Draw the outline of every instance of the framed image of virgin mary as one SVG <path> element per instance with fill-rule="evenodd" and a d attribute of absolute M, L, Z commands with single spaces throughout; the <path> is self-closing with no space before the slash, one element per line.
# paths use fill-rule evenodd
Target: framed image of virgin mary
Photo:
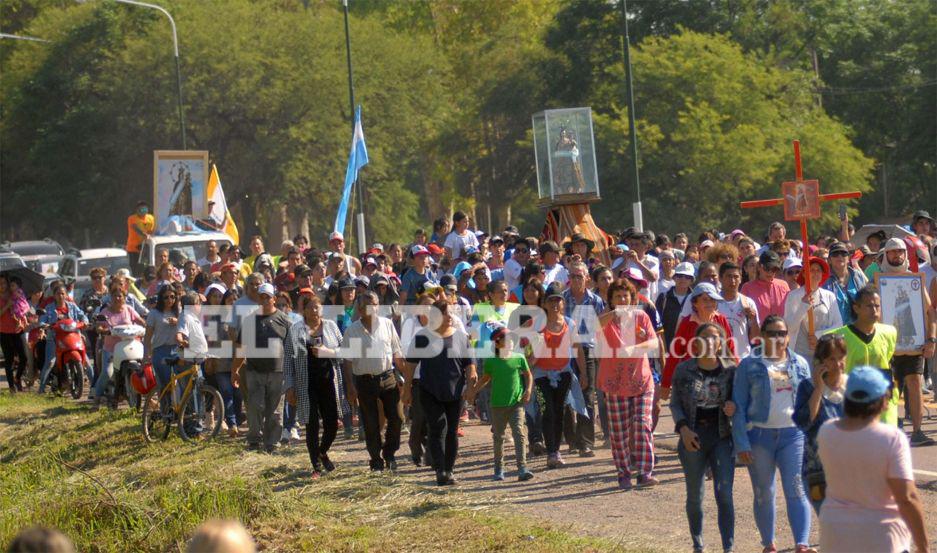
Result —
<path fill-rule="evenodd" d="M 156 150 L 154 154 L 154 216 L 157 230 L 163 228 L 171 216 L 189 216 L 194 219 L 203 219 L 207 216 L 206 189 L 209 168 L 208 159 L 208 151 L 174 151 Z"/>
<path fill-rule="evenodd" d="M 924 277 L 922 273 L 909 273 L 899 274 L 875 273 L 875 285 L 881 297 L 881 322 L 897 327 L 896 353 L 903 354 L 921 353 L 926 342 L 926 318 L 924 284 Z"/>

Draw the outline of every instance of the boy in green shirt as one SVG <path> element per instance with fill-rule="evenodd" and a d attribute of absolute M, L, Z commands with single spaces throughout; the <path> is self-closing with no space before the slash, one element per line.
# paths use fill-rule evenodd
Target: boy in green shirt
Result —
<path fill-rule="evenodd" d="M 535 475 L 526 469 L 526 443 L 525 406 L 531 397 L 533 381 L 526 358 L 522 355 L 513 351 L 514 347 L 513 339 L 505 326 L 497 325 L 490 335 L 495 348 L 495 357 L 485 358 L 483 366 L 483 374 L 472 391 L 470 400 L 490 382 L 492 387 L 490 400 L 492 421 L 492 433 L 494 445 L 494 481 L 504 481 L 503 462 L 503 445 L 506 426 L 510 424 L 514 441 L 516 459 L 518 470 L 518 481 L 527 481 Z"/>

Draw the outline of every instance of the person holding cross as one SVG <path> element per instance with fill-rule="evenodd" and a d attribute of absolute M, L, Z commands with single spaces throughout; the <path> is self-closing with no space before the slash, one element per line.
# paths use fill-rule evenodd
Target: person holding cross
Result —
<path fill-rule="evenodd" d="M 150 212 L 148 204 L 144 201 L 139 201 L 136 206 L 134 213 L 129 216 L 127 220 L 128 235 L 125 247 L 127 253 L 131 271 L 133 275 L 139 276 L 143 268 L 139 258 L 142 245 L 149 235 L 152 234 L 155 228 L 155 221 L 154 217 Z"/>

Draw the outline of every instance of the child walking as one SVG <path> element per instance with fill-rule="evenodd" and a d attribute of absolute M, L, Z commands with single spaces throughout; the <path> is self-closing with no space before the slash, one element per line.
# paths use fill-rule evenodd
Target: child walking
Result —
<path fill-rule="evenodd" d="M 514 442 L 519 481 L 530 480 L 535 475 L 526 468 L 526 446 L 525 405 L 530 399 L 532 391 L 533 381 L 526 358 L 522 355 L 513 351 L 514 345 L 512 337 L 506 327 L 499 325 L 492 331 L 491 338 L 495 348 L 495 356 L 484 359 L 482 376 L 471 393 L 472 398 L 490 382 L 491 386 L 490 400 L 494 449 L 494 481 L 504 481 L 503 460 L 503 448 L 506 426 L 510 424 Z"/>

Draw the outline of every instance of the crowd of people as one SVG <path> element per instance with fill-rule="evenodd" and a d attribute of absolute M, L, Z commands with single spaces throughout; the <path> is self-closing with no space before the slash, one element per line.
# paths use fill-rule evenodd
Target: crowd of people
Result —
<path fill-rule="evenodd" d="M 597 447 L 609 447 L 621 490 L 656 486 L 654 433 L 662 407 L 669 405 L 686 485 L 686 512 L 694 551 L 703 551 L 703 494 L 707 479 L 713 481 L 722 551 L 734 548 L 733 488 L 737 464 L 748 466 L 756 524 L 765 552 L 776 551 L 775 475 L 779 474 L 796 552 L 810 551 L 811 508 L 819 514 L 822 551 L 927 551 L 929 543 L 911 469 L 910 447 L 934 443 L 922 428 L 924 398 L 934 381 L 937 320 L 937 225 L 927 212 L 915 213 L 907 238 L 876 233 L 857 245 L 850 226 L 806 244 L 787 236 L 784 224 L 773 222 L 759 238 L 740 229 L 670 237 L 635 228 L 622 230 L 606 256 L 583 234 L 574 234 L 563 243 L 522 236 L 511 225 L 494 235 L 473 227 L 465 212 L 435 220 L 431 232 L 417 229 L 410 244 L 375 244 L 356 257 L 347 253 L 343 234 L 333 231 L 319 248 L 300 235 L 269 251 L 260 235 L 252 237 L 245 253 L 236 245 L 210 243 L 205 259 L 171 261 L 172 251 L 157 250 L 157 266 L 109 275 L 102 269 L 92 271 L 92 287 L 80 298 L 72 298 L 67 282 L 56 283 L 48 293 L 24 297 L 16 280 L 0 277 L 0 333 L 10 391 L 19 390 L 26 356 L 23 333 L 39 320 L 52 321 L 63 316 L 86 322 L 90 305 L 105 325 L 136 323 L 145 326 L 144 347 L 160 385 L 167 384 L 173 369 L 168 360 L 180 352 L 203 363 L 204 376 L 223 394 L 226 432 L 233 438 L 245 434 L 247 448 L 269 452 L 304 435 L 314 479 L 336 468 L 328 453 L 340 431 L 364 441 L 372 471 L 396 470 L 403 434 L 412 464 L 431 468 L 438 486 L 455 485 L 461 424 L 472 418 L 491 426 L 493 480 L 506 478 L 504 443 L 513 443 L 517 480 L 535 478 L 528 460 L 545 455 L 547 470 L 562 470 L 565 454 L 591 459 Z M 881 318 L 882 298 L 874 283 L 874 275 L 923 273 L 925 345 L 914 351 L 898 347 L 898 330 Z M 102 367 L 87 366 L 92 398 L 100 402 L 109 378 L 113 340 L 104 337 Z M 49 339 L 40 379 L 40 393 L 54 357 Z"/>

